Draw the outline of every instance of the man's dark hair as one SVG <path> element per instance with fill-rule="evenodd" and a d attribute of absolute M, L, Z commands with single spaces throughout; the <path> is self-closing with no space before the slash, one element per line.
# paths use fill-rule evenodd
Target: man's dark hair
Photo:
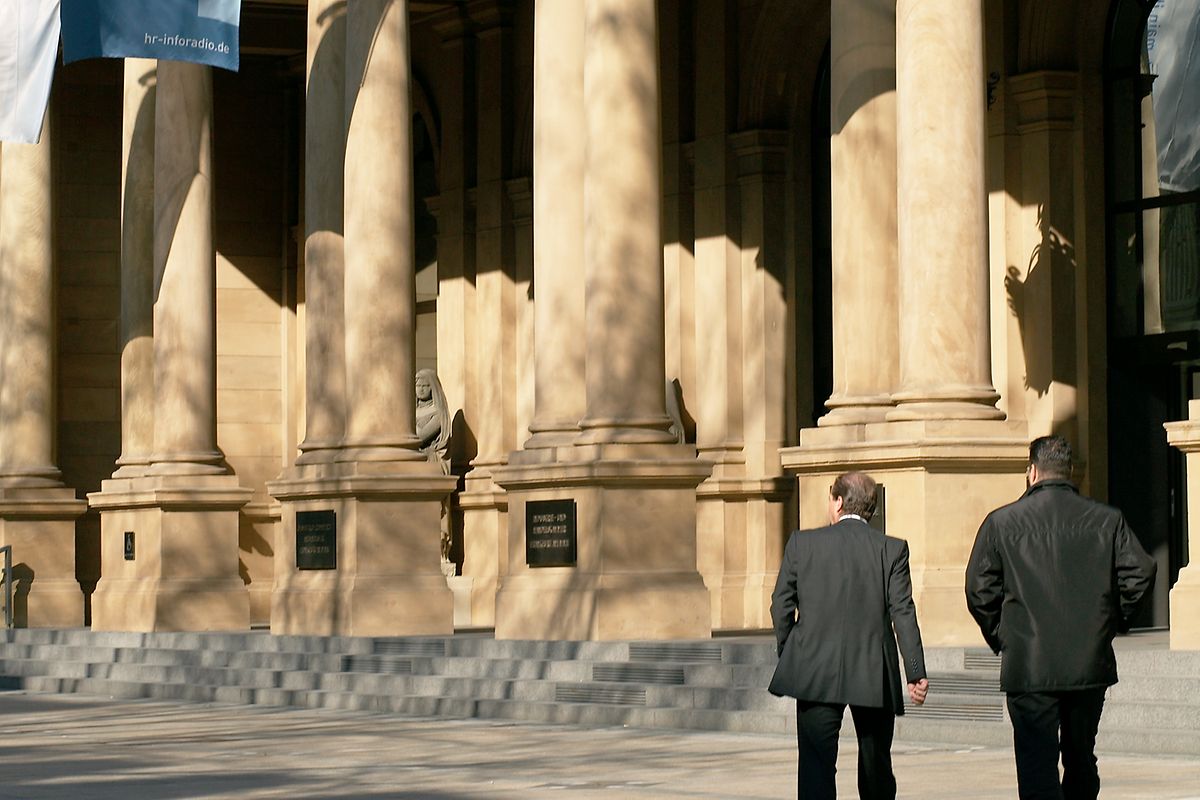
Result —
<path fill-rule="evenodd" d="M 1070 479 L 1072 470 L 1072 453 L 1071 446 L 1065 438 L 1060 436 L 1046 436 L 1035 439 L 1030 446 L 1030 464 L 1036 467 L 1041 478 L 1064 479 Z"/>
<path fill-rule="evenodd" d="M 875 512 L 876 504 L 876 482 L 868 475 L 862 472 L 855 471 L 842 474 L 836 479 L 831 488 L 831 496 L 843 499 L 842 514 L 855 514 L 869 521 Z"/>

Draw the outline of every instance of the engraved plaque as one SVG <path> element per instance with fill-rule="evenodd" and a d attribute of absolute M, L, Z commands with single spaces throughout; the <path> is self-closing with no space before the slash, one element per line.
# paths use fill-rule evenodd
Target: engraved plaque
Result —
<path fill-rule="evenodd" d="M 337 569 L 336 516 L 334 510 L 296 512 L 296 565 L 299 570 Z"/>
<path fill-rule="evenodd" d="M 526 553 L 527 565 L 531 567 L 572 566 L 576 565 L 576 505 L 574 499 L 544 501 L 528 501 L 525 506 Z"/>

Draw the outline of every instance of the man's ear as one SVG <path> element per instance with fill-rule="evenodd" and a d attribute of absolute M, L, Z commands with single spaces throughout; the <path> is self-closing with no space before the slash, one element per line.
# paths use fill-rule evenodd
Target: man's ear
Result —
<path fill-rule="evenodd" d="M 844 512 L 844 498 L 840 497 L 832 496 L 831 507 L 831 522 L 836 522 L 840 519 Z"/>

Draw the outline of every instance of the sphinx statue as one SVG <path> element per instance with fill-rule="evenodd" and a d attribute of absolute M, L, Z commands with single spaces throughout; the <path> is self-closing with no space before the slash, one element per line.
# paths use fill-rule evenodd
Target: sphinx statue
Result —
<path fill-rule="evenodd" d="M 438 464 L 445 475 L 451 474 L 451 465 L 448 452 L 452 422 L 445 394 L 434 370 L 426 368 L 417 371 L 415 378 L 416 405 L 415 410 L 416 434 L 420 441 L 420 448 L 430 462 Z M 449 577 L 455 575 L 456 567 L 450 556 L 452 541 L 450 496 L 442 500 L 440 531 L 441 539 L 441 563 L 443 573 Z"/>

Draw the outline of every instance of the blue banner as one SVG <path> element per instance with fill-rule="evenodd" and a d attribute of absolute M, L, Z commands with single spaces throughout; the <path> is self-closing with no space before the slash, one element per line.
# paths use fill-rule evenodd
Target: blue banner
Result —
<path fill-rule="evenodd" d="M 200 63 L 236 71 L 239 66 L 240 0 L 62 0 L 61 19 L 64 63 L 96 57 L 139 57 Z"/>

